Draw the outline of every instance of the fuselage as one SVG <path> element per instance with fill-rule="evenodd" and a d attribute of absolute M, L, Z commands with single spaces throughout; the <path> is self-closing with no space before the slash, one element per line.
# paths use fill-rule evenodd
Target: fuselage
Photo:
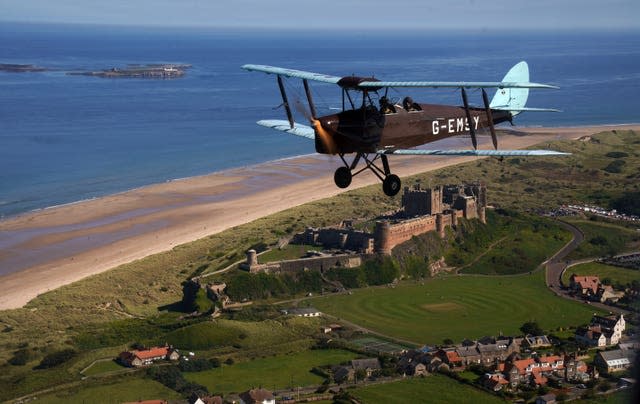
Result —
<path fill-rule="evenodd" d="M 324 132 L 321 136 L 316 136 L 316 151 L 324 154 L 351 153 L 373 153 L 381 149 L 396 148 L 410 148 L 449 137 L 468 134 L 471 126 L 476 130 L 489 127 L 487 114 L 484 108 L 469 108 L 470 118 L 468 122 L 464 107 L 429 104 L 413 104 L 413 108 L 406 109 L 398 105 L 394 105 L 384 112 L 372 106 L 344 111 L 337 114 L 323 116 L 318 119 Z M 511 112 L 502 110 L 492 110 L 493 125 L 513 119 Z"/>

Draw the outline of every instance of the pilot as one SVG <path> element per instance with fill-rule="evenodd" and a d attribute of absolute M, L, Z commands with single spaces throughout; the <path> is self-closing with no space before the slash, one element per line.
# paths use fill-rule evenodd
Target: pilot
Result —
<path fill-rule="evenodd" d="M 411 97 L 408 96 L 403 99 L 403 108 L 407 111 L 411 111 L 415 109 L 414 107 L 414 103 Z"/>
<path fill-rule="evenodd" d="M 382 96 L 379 101 L 380 105 L 380 112 L 384 114 L 389 114 L 394 112 L 393 108 L 390 104 L 386 96 Z"/>

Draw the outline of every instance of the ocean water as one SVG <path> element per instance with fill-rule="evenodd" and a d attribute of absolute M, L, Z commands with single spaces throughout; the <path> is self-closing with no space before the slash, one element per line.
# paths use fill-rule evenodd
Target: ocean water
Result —
<path fill-rule="evenodd" d="M 51 206 L 102 196 L 154 183 L 213 172 L 313 152 L 313 143 L 254 125 L 258 119 L 285 117 L 274 76 L 240 70 L 244 63 L 268 64 L 338 75 L 370 75 L 387 80 L 499 81 L 510 67 L 521 60 L 528 60 L 532 81 L 556 84 L 562 89 L 531 91 L 528 106 L 560 108 L 562 113 L 524 113 L 515 120 L 519 126 L 564 126 L 640 122 L 640 32 L 598 33 L 462 33 L 440 32 L 335 33 L 136 29 L 132 28 L 14 24 L 0 23 L 0 63 L 36 64 L 52 70 L 35 73 L 0 73 L 0 218 Z M 75 69 L 100 70 L 132 63 L 185 63 L 194 65 L 183 78 L 167 80 L 145 79 L 109 79 L 65 74 Z M 393 98 L 410 95 L 418 102 L 461 104 L 458 91 L 417 89 L 390 93 Z M 340 90 L 332 85 L 312 84 L 320 114 L 341 106 Z M 286 80 L 290 98 L 305 100 L 298 80 Z M 472 103 L 481 104 L 479 92 L 471 92 Z M 297 120 L 305 122 L 303 111 L 296 111 Z"/>

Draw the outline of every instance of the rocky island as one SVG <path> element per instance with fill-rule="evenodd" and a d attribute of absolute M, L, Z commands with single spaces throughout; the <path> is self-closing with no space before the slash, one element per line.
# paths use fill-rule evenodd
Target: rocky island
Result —
<path fill-rule="evenodd" d="M 185 64 L 155 64 L 139 65 L 129 65 L 125 68 L 114 68 L 97 71 L 84 71 L 68 72 L 69 75 L 81 75 L 109 78 L 175 78 L 183 76 L 185 74 L 185 70 L 191 67 L 191 65 Z"/>
<path fill-rule="evenodd" d="M 49 69 L 31 64 L 6 64 L 0 63 L 0 71 L 20 73 L 27 72 L 39 72 L 46 71 Z"/>

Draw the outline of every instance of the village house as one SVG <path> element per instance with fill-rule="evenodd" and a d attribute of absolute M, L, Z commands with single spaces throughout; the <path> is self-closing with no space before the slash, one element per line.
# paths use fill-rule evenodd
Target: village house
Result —
<path fill-rule="evenodd" d="M 535 349 L 549 347 L 553 346 L 546 335 L 536 336 L 532 336 L 528 335 L 523 338 L 522 345 L 531 349 Z"/>
<path fill-rule="evenodd" d="M 636 354 L 634 350 L 617 349 L 617 350 L 598 352 L 594 359 L 594 364 L 599 368 L 601 372 L 609 374 L 626 370 L 631 367 L 634 362 Z"/>
<path fill-rule="evenodd" d="M 119 362 L 126 366 L 133 367 L 137 367 L 149 365 L 161 360 L 169 360 L 174 361 L 179 359 L 180 355 L 178 351 L 168 346 L 161 347 L 154 347 L 143 350 L 134 350 L 122 352 L 118 357 Z"/>
<path fill-rule="evenodd" d="M 546 376 L 555 375 L 562 375 L 564 368 L 564 358 L 554 355 L 550 356 L 544 356 L 519 360 L 515 360 L 511 362 L 507 362 L 504 366 L 505 375 L 513 388 L 521 384 L 529 384 L 533 386 L 545 386 L 548 380 Z"/>
<path fill-rule="evenodd" d="M 556 404 L 556 398 L 555 394 L 551 393 L 545 395 L 539 396 L 536 399 L 535 404 Z"/>
<path fill-rule="evenodd" d="M 493 391 L 497 392 L 501 390 L 505 387 L 509 385 L 509 381 L 505 379 L 504 375 L 498 371 L 494 373 L 488 373 L 483 376 L 481 383 L 484 387 Z"/>
<path fill-rule="evenodd" d="M 615 345 L 619 342 L 626 327 L 625 319 L 622 314 L 615 316 L 617 315 L 604 316 L 594 315 L 589 326 L 577 328 L 575 336 L 576 341 L 584 343 L 591 346 L 600 347 Z"/>
<path fill-rule="evenodd" d="M 613 287 L 609 285 L 605 285 L 601 283 L 598 276 L 580 276 L 575 274 L 571 274 L 569 288 L 573 294 L 585 299 L 601 302 L 601 303 L 610 302 L 614 303 L 623 297 L 625 293 L 622 291 L 618 292 L 614 291 Z"/>
<path fill-rule="evenodd" d="M 275 399 L 272 393 L 268 390 L 262 388 L 254 389 L 256 388 L 240 393 L 240 404 L 275 404 Z"/>
<path fill-rule="evenodd" d="M 342 383 L 355 380 L 357 370 L 365 372 L 365 377 L 370 377 L 381 370 L 380 361 L 376 358 L 366 358 L 364 359 L 355 359 L 351 361 L 349 366 L 335 366 L 332 370 L 334 379 L 336 383 Z"/>

